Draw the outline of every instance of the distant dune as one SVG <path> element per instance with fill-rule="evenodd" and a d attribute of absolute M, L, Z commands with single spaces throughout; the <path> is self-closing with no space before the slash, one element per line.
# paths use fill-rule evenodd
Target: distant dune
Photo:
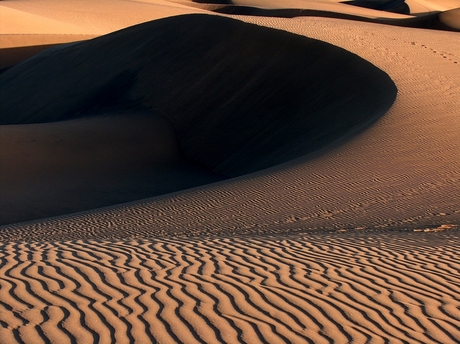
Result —
<path fill-rule="evenodd" d="M 410 8 L 404 0 L 352 0 L 350 1 L 344 1 L 343 3 L 361 7 L 397 13 L 408 14 L 410 13 Z"/>
<path fill-rule="evenodd" d="M 357 11 L 348 11 L 344 13 L 333 11 L 334 7 L 319 10 L 315 8 L 314 9 L 294 8 L 265 8 L 233 4 L 225 5 L 206 4 L 202 6 L 217 13 L 236 15 L 245 15 L 267 17 L 293 18 L 298 17 L 322 17 L 375 23 L 394 26 L 418 28 L 459 32 L 459 23 L 455 10 L 440 12 L 432 12 L 426 13 L 416 16 L 391 16 L 384 15 L 381 17 L 370 16 L 369 13 Z"/>
<path fill-rule="evenodd" d="M 439 20 L 445 25 L 460 31 L 460 8 L 458 9 L 454 9 L 446 11 L 443 12 L 439 14 Z"/>
<path fill-rule="evenodd" d="M 0 1 L 0 231 L 0 343 L 444 343 L 460 343 L 459 255 L 460 213 L 460 49 L 459 0 L 405 0 L 411 12 L 404 14 L 385 11 L 402 1 L 378 1 L 379 9 L 345 4 L 338 0 L 234 0 L 216 4 L 190 1 L 132 0 Z"/>

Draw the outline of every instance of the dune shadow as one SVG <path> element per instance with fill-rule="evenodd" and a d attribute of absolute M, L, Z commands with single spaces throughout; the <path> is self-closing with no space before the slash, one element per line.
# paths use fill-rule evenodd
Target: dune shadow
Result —
<path fill-rule="evenodd" d="M 51 48 L 62 43 L 57 43 L 55 44 L 48 44 L 29 46 L 24 46 L 0 49 L 0 71 L 4 71 L 9 68 L 21 62 L 30 58 L 44 50 Z"/>
<path fill-rule="evenodd" d="M 95 116 L 107 109 L 165 117 L 172 124 L 181 152 L 190 162 L 226 177 L 234 177 L 268 168 L 317 151 L 369 125 L 385 113 L 392 104 L 397 94 L 396 86 L 387 74 L 361 58 L 343 49 L 320 41 L 278 30 L 262 27 L 223 17 L 204 15 L 185 15 L 158 20 L 138 25 L 87 41 L 45 51 L 0 74 L 0 125 L 55 122 Z M 145 150 L 145 146 L 139 145 L 139 151 Z M 111 154 L 117 154 L 115 147 Z"/>
<path fill-rule="evenodd" d="M 350 0 L 348 1 L 342 1 L 342 3 L 351 5 L 361 7 L 377 10 L 390 12 L 404 14 L 410 14 L 410 7 L 406 4 L 404 0 Z"/>

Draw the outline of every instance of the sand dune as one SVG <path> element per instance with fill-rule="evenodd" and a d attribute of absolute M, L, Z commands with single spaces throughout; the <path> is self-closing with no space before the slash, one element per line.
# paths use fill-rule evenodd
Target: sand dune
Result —
<path fill-rule="evenodd" d="M 247 21 L 263 24 L 328 41 L 360 55 L 387 72 L 398 86 L 398 98 L 387 114 L 372 127 L 353 139 L 316 157 L 308 157 L 253 175 L 205 187 L 118 208 L 93 211 L 63 220 L 57 219 L 8 230 L 11 239 L 39 238 L 50 227 L 56 228 L 55 238 L 64 238 L 68 235 L 75 235 L 75 231 L 69 232 L 69 222 L 73 228 L 84 228 L 90 221 L 97 230 L 97 235 L 130 236 L 139 231 L 151 235 L 170 232 L 188 234 L 273 231 L 284 232 L 296 228 L 332 228 L 369 227 L 380 228 L 434 225 L 458 221 L 460 212 L 458 199 L 460 180 L 460 143 L 458 138 L 459 124 L 459 81 L 460 43 L 457 33 L 392 27 L 392 35 L 388 36 L 388 26 L 321 18 L 298 18 L 294 19 L 243 17 Z"/>
<path fill-rule="evenodd" d="M 454 9 L 446 11 L 445 11 L 439 14 L 439 18 L 442 23 L 448 26 L 457 30 L 460 30 L 460 9 L 456 8 L 458 9 Z"/>
<path fill-rule="evenodd" d="M 356 4 L 352 6 L 342 3 L 337 3 L 333 1 L 326 3 L 319 1 L 309 0 L 303 1 L 295 0 L 281 3 L 277 0 L 267 1 L 258 1 L 254 0 L 244 1 L 239 0 L 237 1 L 225 1 L 221 4 L 216 4 L 213 2 L 201 1 L 195 6 L 219 13 L 235 15 L 246 15 L 266 17 L 280 17 L 284 18 L 305 17 L 322 17 L 375 23 L 395 26 L 454 31 L 458 31 L 459 21 L 456 14 L 456 9 L 460 4 L 452 8 L 445 6 L 438 7 L 446 10 L 435 10 L 416 3 L 410 3 L 410 9 L 405 10 L 400 13 L 396 12 L 365 8 L 367 6 L 372 6 L 376 2 L 370 1 L 364 1 L 364 7 Z M 403 7 L 409 6 L 406 3 Z"/>
<path fill-rule="evenodd" d="M 274 0 L 256 0 L 210 1 L 204 0 L 202 1 L 189 1 L 189 5 L 210 10 L 214 10 L 220 8 L 250 8 L 260 10 L 266 13 L 281 11 L 281 13 L 295 13 L 295 10 L 302 10 L 306 13 L 318 13 L 319 15 L 323 12 L 330 16 L 350 16 L 370 18 L 374 19 L 379 18 L 406 18 L 410 16 L 402 14 L 376 10 L 345 4 L 338 1 L 299 0 L 288 0 L 284 1 Z"/>
<path fill-rule="evenodd" d="M 265 17 L 279 17 L 284 18 L 307 17 L 322 17 L 367 22 L 403 27 L 419 28 L 428 29 L 459 32 L 458 21 L 455 10 L 446 11 L 441 13 L 431 13 L 415 16 L 411 16 L 403 18 L 371 18 L 367 16 L 361 16 L 349 14 L 339 13 L 321 10 L 299 9 L 265 9 L 256 7 L 231 5 L 219 6 L 212 5 L 208 8 L 217 13 L 236 15 L 247 15 Z"/>
<path fill-rule="evenodd" d="M 156 46 L 155 53 L 166 52 L 160 69 L 169 64 L 177 67 L 151 81 L 148 77 L 156 64 L 137 74 L 147 80 L 136 79 L 126 87 L 118 87 L 115 94 L 126 96 L 113 103 L 113 86 L 125 86 L 126 76 L 114 79 L 110 67 L 129 61 L 134 67 L 146 40 L 140 29 L 130 43 L 123 40 L 123 32 L 66 48 L 54 47 L 54 53 L 45 52 L 27 62 L 0 73 L 2 79 L 17 80 L 16 92 L 3 88 L 1 105 L 15 103 L 22 110 L 0 115 L 10 123 L 61 119 L 52 123 L 0 125 L 0 178 L 3 218 L 13 215 L 7 222 L 26 220 L 23 211 L 35 213 L 28 219 L 52 215 L 37 213 L 85 204 L 84 212 L 0 226 L 0 343 L 460 343 L 458 242 L 460 225 L 460 38 L 459 33 L 340 19 L 342 9 L 332 17 L 297 17 L 297 19 L 265 16 L 226 16 L 261 26 L 261 28 L 218 18 L 208 20 L 210 33 L 177 18 L 171 34 L 219 38 L 227 33 L 220 52 L 199 59 L 197 39 L 180 44 L 180 38 Z M 312 154 L 257 172 L 193 188 L 219 178 L 185 160 L 178 139 L 182 135 L 166 118 L 154 115 L 152 98 L 146 97 L 146 84 L 170 99 L 161 109 L 178 109 L 180 104 L 187 104 L 183 113 L 212 113 L 224 101 L 241 106 L 264 100 L 256 97 L 272 82 L 301 98 L 304 112 L 316 86 L 331 91 L 315 93 L 318 100 L 345 97 L 333 111 L 340 121 L 328 121 L 327 129 L 359 111 L 360 124 L 378 120 L 358 133 L 351 127 L 342 127 L 341 134 L 354 133 Z M 172 14 L 206 12 L 207 5 L 161 1 L 0 1 L 0 16 L 6 8 L 65 23 L 69 41 L 88 31 L 94 36 Z M 0 35 L 0 42 L 18 48 L 66 42 L 66 38 L 54 42 L 47 41 L 60 28 L 51 24 L 35 37 L 33 22 L 28 29 L 11 18 L 10 35 Z M 406 0 L 417 11 L 438 18 L 451 28 L 457 28 L 457 1 Z M 39 64 L 50 70 L 61 65 L 68 51 L 78 55 L 89 45 L 94 55 L 87 53 L 84 64 L 63 68 L 57 84 L 48 79 Z M 375 11 L 337 3 L 338 1 L 307 1 L 328 12 L 332 6 L 354 8 L 358 15 L 375 19 Z M 111 202 L 142 198 L 149 188 L 182 191 L 105 208 L 95 208 Z M 184 77 L 186 68 L 198 67 L 197 72 L 209 77 L 215 71 L 235 82 L 221 85 L 213 78 Z M 77 93 L 69 87 L 79 73 L 91 82 Z M 244 116 L 207 137 L 229 136 Z M 297 110 L 292 101 L 283 104 L 285 120 Z M 198 93 L 190 80 L 213 81 Z M 265 68 L 251 59 L 250 48 L 261 53 Z M 382 12 L 382 18 L 413 20 L 409 16 Z M 241 30 L 237 40 L 228 39 L 229 27 Z M 284 9 L 275 0 L 265 2 L 269 10 Z M 93 96 L 96 79 L 108 87 Z M 205 153 L 220 151 L 217 145 L 201 145 Z M 342 48 L 356 55 L 312 40 L 311 37 Z M 52 112 L 37 105 L 49 104 L 55 95 Z M 119 62 L 111 53 L 124 46 Z M 292 147 L 291 135 L 284 131 L 287 148 Z M 253 84 L 238 78 L 255 75 Z M 257 7 L 255 0 L 237 6 Z M 21 49 L 9 55 L 21 60 Z M 278 133 L 283 129 L 278 123 L 270 133 Z M 316 63 L 312 57 L 328 52 Z M 70 88 L 72 97 L 58 92 Z M 165 117 L 177 121 L 177 112 Z M 130 98 L 134 93 L 145 96 L 141 99 Z M 224 74 L 225 67 L 238 76 Z M 398 94 L 392 106 L 395 84 Z M 98 66 L 89 73 L 85 66 Z M 275 71 L 284 64 L 280 77 Z M 330 61 L 338 67 L 330 72 Z"/>
<path fill-rule="evenodd" d="M 216 16 L 192 15 L 163 19 L 140 25 L 89 41 L 45 51 L 0 75 L 0 122 L 4 124 L 37 123 L 97 115 L 106 108 L 137 108 L 154 116 L 161 115 L 171 119 L 181 150 L 189 160 L 214 172 L 232 177 L 270 167 L 316 151 L 360 130 L 386 112 L 396 96 L 396 87 L 387 75 L 364 60 L 335 47 L 321 42 Z M 52 212 L 52 205 L 60 194 L 69 199 L 82 198 L 79 191 L 82 185 L 93 189 L 92 183 L 75 182 L 76 178 L 69 180 L 70 185 L 61 187 L 75 192 L 53 192 L 51 197 L 40 191 L 48 183 L 43 180 L 65 179 L 62 174 L 76 174 L 79 169 L 96 181 L 100 170 L 120 170 L 111 161 L 113 154 L 130 169 L 141 173 L 125 157 L 119 131 L 99 141 L 118 140 L 119 149 L 111 143 L 102 143 L 116 153 L 107 153 L 105 148 L 94 158 L 88 157 L 85 162 L 62 169 L 69 172 L 50 172 L 47 177 L 37 177 L 37 162 L 28 160 L 14 169 L 2 169 L 1 185 L 6 195 L 21 193 L 15 185 L 27 185 L 34 203 L 51 205 L 40 217 L 62 214 L 63 210 Z M 31 220 L 33 207 L 21 197 L 13 203 L 11 195 L 2 198 L 2 222 L 13 212 L 24 217 L 18 221 Z M 78 148 L 89 144 L 73 144 L 63 153 L 61 144 L 56 153 L 48 142 L 44 155 L 59 155 L 58 161 Z M 88 199 L 87 207 L 75 201 L 75 207 L 66 206 L 69 212 L 94 208 L 95 203 L 91 193 L 84 193 Z M 12 165 L 17 161 L 18 148 L 5 149 L 3 160 Z M 52 137 L 51 132 L 61 132 L 62 137 L 75 130 L 62 122 L 59 128 L 47 129 L 49 133 L 40 136 Z M 159 151 L 140 139 L 130 154 L 140 151 Z M 4 135 L 5 144 L 31 134 Z M 102 136 L 98 132 L 92 135 L 92 149 L 101 149 L 97 139 Z M 43 164 L 48 171 L 56 171 L 58 163 Z M 112 201 L 107 196 L 107 206 L 121 201 L 116 195 Z M 35 193 L 29 188 L 31 180 L 40 187 Z M 152 191 L 141 194 L 145 197 L 161 194 Z M 34 156 L 39 156 L 42 150 L 36 150 Z M 212 28 L 218 26 L 220 30 L 215 33 Z M 155 160 L 153 153 L 148 158 Z"/>
<path fill-rule="evenodd" d="M 83 27 L 61 20 L 46 17 L 24 11 L 17 10 L 13 8 L 8 7 L 12 2 L 6 2 L 6 5 L 2 2 L 1 13 L 1 22 L 0 26 L 2 34 L 16 34 L 14 35 L 31 33 L 36 34 L 48 34 L 52 33 L 67 34 L 71 34 L 76 32 L 80 34 L 90 34 L 91 32 Z"/>
<path fill-rule="evenodd" d="M 179 14 L 202 12 L 198 9 L 164 0 L 146 1 L 123 0 L 119 1 L 107 0 L 100 0 L 96 2 L 89 0 L 77 0 L 72 2 L 72 7 L 67 1 L 44 0 L 27 1 L 2 1 L 1 8 L 2 21 L 0 23 L 1 34 L 105 34 L 129 26 L 152 20 Z"/>
<path fill-rule="evenodd" d="M 95 37 L 95 35 L 67 34 L 20 34 L 0 34 L 0 70 L 13 66 L 22 62 L 42 51 L 56 46 L 62 44 L 86 40 Z"/>

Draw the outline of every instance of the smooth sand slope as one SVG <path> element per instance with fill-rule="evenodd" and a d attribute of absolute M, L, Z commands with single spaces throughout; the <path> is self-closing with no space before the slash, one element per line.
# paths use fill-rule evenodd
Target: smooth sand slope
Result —
<path fill-rule="evenodd" d="M 172 125 L 163 118 L 149 114 L 128 112 L 124 113 L 112 113 L 84 119 L 43 124 L 0 126 L 0 171 L 1 181 L 0 185 L 1 223 L 11 223 L 70 213 L 169 193 L 225 179 L 224 177 L 196 165 L 186 159 L 181 151 Z"/>
<path fill-rule="evenodd" d="M 248 175 L 132 203 L 75 214 L 0 227 L 0 343 L 176 342 L 235 343 L 456 343 L 460 341 L 459 257 L 458 252 L 460 213 L 460 37 L 458 33 L 391 26 L 331 18 L 279 18 L 238 16 L 234 18 L 328 42 L 360 56 L 389 75 L 398 89 L 397 98 L 387 113 L 370 127 L 311 155 Z M 15 192 L 12 183 L 4 183 L 1 195 L 8 189 L 28 203 L 27 209 L 38 204 L 31 196 L 43 197 L 57 190 L 61 198 L 50 201 L 51 209 L 63 203 L 89 202 L 76 193 L 66 199 L 64 189 L 87 183 L 86 193 L 92 196 L 111 185 L 109 196 L 120 196 L 131 182 L 137 183 L 139 195 L 145 191 L 145 181 L 158 188 L 167 180 L 177 186 L 182 178 L 205 183 L 213 178 L 185 159 L 170 115 L 152 116 L 152 106 L 139 100 L 134 108 L 125 100 L 108 107 L 84 108 L 86 118 L 47 123 L 2 125 L 0 135 L 1 168 L 13 179 L 20 181 Z M 1 5 L 35 8 L 35 13 L 73 24 L 83 17 L 50 0 L 2 1 Z M 303 76 L 315 63 L 298 63 L 286 53 L 296 41 L 276 45 L 283 52 L 274 59 Z M 216 97 L 219 88 L 204 88 L 197 100 L 214 93 L 215 99 L 238 99 L 227 84 L 223 98 Z M 344 86 L 359 90 L 360 83 L 343 68 Z M 29 81 L 42 71 L 31 72 L 11 99 L 33 86 Z M 120 18 L 111 23 L 101 20 L 101 31 L 124 27 Z M 208 65 L 208 74 L 223 67 L 218 62 L 237 55 L 226 51 L 223 58 Z M 109 0 L 90 13 L 107 18 Z M 164 7 L 174 12 L 174 3 L 149 1 L 143 5 Z M 329 71 L 317 70 L 325 78 L 309 85 L 327 87 Z M 128 1 L 111 2 L 118 10 L 135 2 Z M 190 62 L 190 51 L 184 51 L 182 68 Z M 177 14 L 198 9 L 179 5 Z M 334 110 L 348 114 L 350 102 Z M 253 67 L 257 83 L 264 73 Z M 163 75 L 161 83 L 179 84 Z M 238 59 L 240 68 L 251 65 L 244 59 Z M 211 36 L 216 35 L 220 26 L 214 24 Z M 456 23 L 456 11 L 451 12 L 451 23 Z M 375 93 L 352 93 L 351 98 Z M 163 178 L 147 181 L 152 173 Z M 423 3 L 437 11 L 436 3 Z M 218 103 L 204 106 L 206 113 Z M 363 104 L 367 111 L 377 104 Z M 64 171 L 63 184 L 56 179 Z M 293 93 L 300 81 L 288 88 Z M 56 97 L 59 110 L 64 100 Z M 129 17 L 140 18 L 140 10 Z M 106 53 L 103 62 L 114 58 Z M 231 51 L 243 49 L 236 43 Z M 177 109 L 180 102 L 167 105 Z M 130 86 L 143 84 L 137 79 Z M 111 100 L 104 91 L 102 99 Z M 39 191 L 27 193 L 28 187 Z"/>
<path fill-rule="evenodd" d="M 106 0 L 100 0 L 96 2 L 89 0 L 79 0 L 73 1 L 71 7 L 67 1 L 47 0 L 28 0 L 24 1 L 2 1 L 0 8 L 0 70 L 13 65 L 52 45 L 67 42 L 72 42 L 91 38 L 95 36 L 109 33 L 125 27 L 152 20 L 173 15 L 202 12 L 200 9 L 160 0 L 150 1 L 138 1 L 124 0 L 120 1 Z"/>

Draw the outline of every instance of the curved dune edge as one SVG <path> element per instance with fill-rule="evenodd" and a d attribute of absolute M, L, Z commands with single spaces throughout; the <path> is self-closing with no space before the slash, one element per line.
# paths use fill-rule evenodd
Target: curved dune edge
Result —
<path fill-rule="evenodd" d="M 388 110 L 396 96 L 396 86 L 386 74 L 366 61 L 341 49 L 319 41 L 218 16 L 190 15 L 169 18 L 138 25 L 100 38 L 43 52 L 0 75 L 0 121 L 4 124 L 27 124 L 54 121 L 97 115 L 107 107 L 106 114 L 125 108 L 131 109 L 124 118 L 136 121 L 135 112 L 150 112 L 152 116 L 161 115 L 170 119 L 174 127 L 181 150 L 191 161 L 223 175 L 232 177 L 264 169 L 315 152 L 354 134 L 376 120 Z M 136 191 L 143 184 L 149 192 L 131 191 L 121 185 L 119 169 L 124 169 L 128 186 L 140 175 L 156 174 L 149 166 L 158 159 L 155 147 L 147 140 L 144 126 L 126 123 L 114 129 L 109 122 L 111 136 L 104 135 L 103 125 L 98 124 L 99 134 L 87 139 L 81 129 L 75 129 L 72 123 L 59 122 L 52 130 L 35 124 L 34 150 L 14 144 L 17 135 L 30 142 L 25 133 L 9 133 L 9 126 L 3 126 L 5 143 L 11 142 L 11 149 L 4 148 L 1 186 L 6 189 L 1 210 L 3 223 L 41 218 L 89 209 L 133 200 L 136 194 L 143 198 L 164 194 L 146 182 L 136 182 Z M 140 131 L 137 148 L 144 162 L 141 169 L 124 151 L 125 140 L 117 144 L 117 136 L 123 137 L 124 127 Z M 124 166 L 112 165 L 111 156 L 117 154 L 126 161 Z M 202 184 L 204 180 L 217 181 L 208 177 L 194 183 L 177 183 L 188 187 Z M 66 156 L 76 156 L 77 165 L 67 161 Z M 161 184 L 161 178 L 151 179 L 152 184 Z M 87 208 L 82 204 L 84 195 L 88 198 Z M 132 147 L 128 150 L 133 157 L 136 153 Z M 20 149 L 23 154 L 8 154 Z M 86 151 L 88 160 L 79 155 Z M 90 179 L 101 180 L 96 185 Z M 94 152 L 101 151 L 95 159 Z"/>
<path fill-rule="evenodd" d="M 3 227 L 4 238 L 10 240 L 37 240 L 45 235 L 51 239 L 91 237 L 125 237 L 140 234 L 149 236 L 233 233 L 287 232 L 294 230 L 312 228 L 345 228 L 366 227 L 379 229 L 392 228 L 413 228 L 430 224 L 460 223 L 460 211 L 457 196 L 460 192 L 460 144 L 458 136 L 460 129 L 458 86 L 460 53 L 452 48 L 460 45 L 460 37 L 454 33 L 400 28 L 394 27 L 389 37 L 387 26 L 322 18 L 297 19 L 238 17 L 247 21 L 282 29 L 324 40 L 356 53 L 388 72 L 399 88 L 398 99 L 384 118 L 358 137 L 314 159 L 302 160 L 249 176 L 171 195 L 106 209 L 95 210 L 80 214 Z M 84 230 L 90 225 L 94 230 L 89 233 Z M 425 87 L 434 83 L 440 87 Z"/>
<path fill-rule="evenodd" d="M 458 293 L 460 261 L 457 253 L 460 231 L 449 231 L 442 233 L 381 233 L 376 236 L 370 233 L 331 233 L 300 235 L 232 237 L 201 239 L 183 238 L 112 240 L 89 240 L 3 243 L 0 247 L 0 270 L 2 321 L 0 336 L 7 343 L 21 342 L 86 343 L 99 342 L 133 343 L 352 343 L 361 343 L 387 341 L 393 343 L 457 343 L 460 339 L 460 298 Z"/>
<path fill-rule="evenodd" d="M 456 9 L 450 10 L 449 11 L 445 11 L 439 14 L 439 20 L 445 25 L 456 30 L 460 31 L 460 8 Z"/>

